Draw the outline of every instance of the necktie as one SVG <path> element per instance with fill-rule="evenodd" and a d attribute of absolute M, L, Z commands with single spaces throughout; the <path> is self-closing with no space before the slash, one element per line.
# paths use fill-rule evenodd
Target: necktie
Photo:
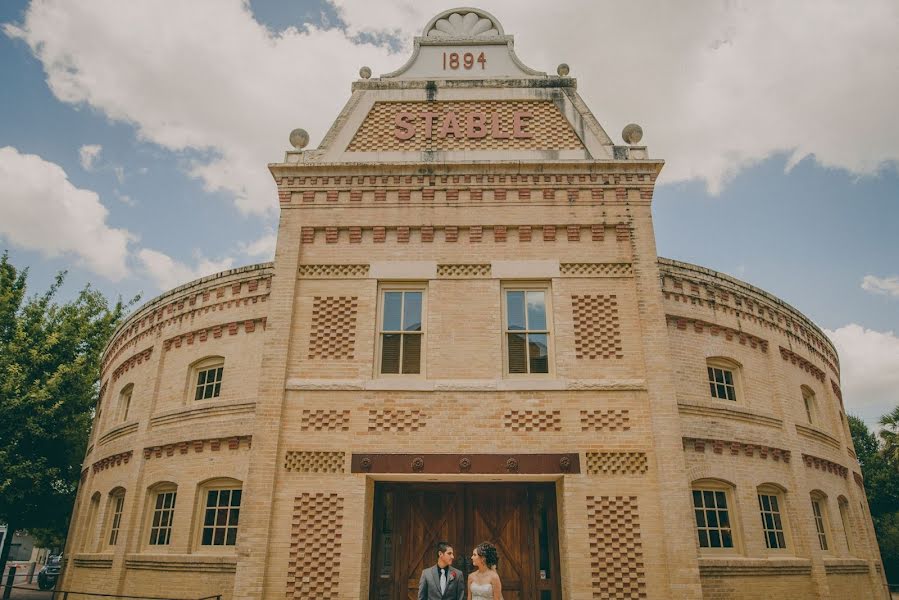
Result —
<path fill-rule="evenodd" d="M 447 587 L 446 573 L 446 569 L 440 569 L 440 588 L 441 594 L 445 593 L 446 585 Z"/>

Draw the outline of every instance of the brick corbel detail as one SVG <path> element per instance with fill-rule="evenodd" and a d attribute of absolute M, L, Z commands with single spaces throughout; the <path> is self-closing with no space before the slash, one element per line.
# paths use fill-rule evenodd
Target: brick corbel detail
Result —
<path fill-rule="evenodd" d="M 92 472 L 96 474 L 98 472 L 110 468 L 119 466 L 123 464 L 127 464 L 131 459 L 134 451 L 130 450 L 125 452 L 115 454 L 104 458 L 97 461 L 92 464 Z"/>
<path fill-rule="evenodd" d="M 789 464 L 791 457 L 791 450 L 745 442 L 726 440 L 701 438 L 683 437 L 683 446 L 685 450 L 692 450 L 698 453 L 705 453 L 707 449 L 711 449 L 714 454 L 728 454 L 734 456 L 742 455 L 748 457 L 757 456 L 766 460 L 770 457 L 775 462 L 782 461 Z"/>
<path fill-rule="evenodd" d="M 236 335 L 242 326 L 247 334 L 255 332 L 258 324 L 265 330 L 267 317 L 259 317 L 259 318 L 237 321 L 216 325 L 182 334 L 166 340 L 162 343 L 165 351 L 175 348 L 180 348 L 183 344 L 191 345 L 198 341 L 200 343 L 205 342 L 209 339 L 210 335 L 214 338 L 221 338 L 226 330 L 229 335 Z"/>
<path fill-rule="evenodd" d="M 153 347 L 150 347 L 132 356 L 125 361 L 113 371 L 112 378 L 114 382 L 126 372 L 132 368 L 143 363 L 146 359 L 148 361 L 151 355 Z"/>
<path fill-rule="evenodd" d="M 784 347 L 780 347 L 780 353 L 783 359 L 812 375 L 817 379 L 823 383 L 825 380 L 825 372 L 806 359 Z"/>
<path fill-rule="evenodd" d="M 840 476 L 844 478 L 848 478 L 849 469 L 837 463 L 818 457 L 806 454 L 802 454 L 803 460 L 807 467 L 825 471 Z"/>
<path fill-rule="evenodd" d="M 181 441 L 163 445 L 146 447 L 143 450 L 143 457 L 147 460 L 154 458 L 170 457 L 176 454 L 185 455 L 192 449 L 194 453 L 201 453 L 207 449 L 214 452 L 220 451 L 224 447 L 230 450 L 236 450 L 242 448 L 250 449 L 252 444 L 252 435 L 235 436 Z"/>
<path fill-rule="evenodd" d="M 860 473 L 853 471 L 853 478 L 855 482 L 860 488 L 864 489 L 864 481 L 862 476 Z"/>
<path fill-rule="evenodd" d="M 713 336 L 722 336 L 728 341 L 737 341 L 742 345 L 748 345 L 763 352 L 768 352 L 769 341 L 763 339 L 741 331 L 715 324 L 695 319 L 691 319 L 679 316 L 668 314 L 666 317 L 668 323 L 674 325 L 677 329 L 685 331 L 691 328 L 697 333 L 702 333 L 707 332 Z"/>

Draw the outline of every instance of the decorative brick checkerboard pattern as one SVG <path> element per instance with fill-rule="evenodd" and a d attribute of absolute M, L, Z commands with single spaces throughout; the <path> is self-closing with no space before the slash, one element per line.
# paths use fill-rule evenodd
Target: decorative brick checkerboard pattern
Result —
<path fill-rule="evenodd" d="M 560 263 L 560 275 L 570 277 L 633 277 L 633 272 L 631 263 Z"/>
<path fill-rule="evenodd" d="M 581 431 L 625 431 L 630 429 L 630 418 L 628 409 L 611 409 L 607 410 L 581 410 L 580 415 Z"/>
<path fill-rule="evenodd" d="M 336 494 L 316 493 L 305 493 L 295 498 L 291 530 L 291 540 L 287 579 L 287 598 L 295 600 L 329 600 L 338 598 L 342 544 L 343 498 Z"/>
<path fill-rule="evenodd" d="M 358 308 L 358 297 L 332 297 L 315 297 L 312 312 L 312 327 L 308 357 L 310 359 L 354 359 L 357 314 Z"/>
<path fill-rule="evenodd" d="M 561 418 L 560 411 L 556 410 L 551 411 L 541 410 L 509 410 L 503 416 L 503 421 L 505 428 L 514 431 L 522 431 L 526 432 L 537 431 L 561 431 Z"/>
<path fill-rule="evenodd" d="M 369 409 L 368 430 L 375 432 L 400 432 L 417 431 L 422 429 L 427 425 L 427 420 L 424 414 L 418 409 Z"/>
<path fill-rule="evenodd" d="M 414 151 L 426 149 L 463 150 L 582 149 L 582 144 L 567 120 L 550 101 L 505 101 L 380 102 L 376 102 L 361 125 L 348 147 L 347 151 Z M 451 111 L 455 113 L 461 129 L 464 133 L 466 114 L 476 111 L 490 113 L 491 117 L 499 116 L 502 133 L 512 132 L 513 112 L 526 111 L 533 116 L 526 121 L 526 130 L 533 137 L 525 138 L 496 138 L 491 135 L 479 138 L 457 137 L 450 135 L 444 138 L 438 138 L 438 131 L 443 121 L 443 115 Z M 416 123 L 417 129 L 416 135 L 405 141 L 394 136 L 396 115 L 402 112 L 432 112 L 440 115 L 434 118 L 433 138 L 424 138 L 424 123 Z"/>
<path fill-rule="evenodd" d="M 587 452 L 587 473 L 591 475 L 627 475 L 642 474 L 647 471 L 647 457 L 644 452 Z"/>
<path fill-rule="evenodd" d="M 645 572 L 636 497 L 587 496 L 587 520 L 591 560 L 591 577 L 594 599 L 607 600 L 630 600 L 647 598 L 646 591 Z"/>
<path fill-rule="evenodd" d="M 488 262 L 484 264 L 440 264 L 437 268 L 437 276 L 440 278 L 483 278 L 490 277 L 491 271 L 491 266 Z"/>
<path fill-rule="evenodd" d="M 300 427 L 302 431 L 349 431 L 350 410 L 321 410 L 303 410 L 301 414 Z"/>
<path fill-rule="evenodd" d="M 285 457 L 284 469 L 290 471 L 308 473 L 344 473 L 345 452 L 313 451 L 287 451 Z"/>
<path fill-rule="evenodd" d="M 308 264 L 299 266 L 298 273 L 299 277 L 304 278 L 356 278 L 367 277 L 369 270 L 369 264 Z"/>
<path fill-rule="evenodd" d="M 575 336 L 575 354 L 578 359 L 614 358 L 619 359 L 623 357 L 617 299 L 615 295 L 572 295 L 572 305 Z"/>

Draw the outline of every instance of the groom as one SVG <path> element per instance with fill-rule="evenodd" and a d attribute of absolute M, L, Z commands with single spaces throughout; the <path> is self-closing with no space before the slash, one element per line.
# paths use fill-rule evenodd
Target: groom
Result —
<path fill-rule="evenodd" d="M 452 547 L 448 542 L 442 541 L 437 544 L 437 553 L 438 557 L 436 565 L 423 570 L 419 584 L 418 600 L 466 600 L 466 586 L 463 574 L 460 570 L 453 568 L 454 552 Z"/>

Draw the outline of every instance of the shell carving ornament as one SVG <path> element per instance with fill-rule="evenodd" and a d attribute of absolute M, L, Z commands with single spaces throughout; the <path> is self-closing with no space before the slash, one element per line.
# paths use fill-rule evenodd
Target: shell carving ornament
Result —
<path fill-rule="evenodd" d="M 473 12 L 466 13 L 453 13 L 436 21 L 426 36 L 431 39 L 452 38 L 490 38 L 500 36 L 499 32 L 492 21 Z"/>

